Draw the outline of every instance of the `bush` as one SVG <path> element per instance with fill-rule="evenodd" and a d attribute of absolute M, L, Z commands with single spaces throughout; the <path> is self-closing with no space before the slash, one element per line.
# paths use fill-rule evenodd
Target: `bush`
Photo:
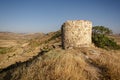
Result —
<path fill-rule="evenodd" d="M 109 38 L 105 35 L 107 35 L 112 34 L 112 30 L 106 27 L 102 26 L 96 26 L 92 28 L 92 42 L 98 47 L 106 49 L 120 49 L 120 45 L 116 45 L 118 44 L 113 40 L 115 39 Z"/>
<path fill-rule="evenodd" d="M 94 26 L 92 29 L 93 34 L 97 34 L 95 33 L 99 34 L 103 34 L 106 35 L 107 34 L 108 35 L 113 33 L 112 30 L 106 27 L 102 26 Z"/>
<path fill-rule="evenodd" d="M 92 36 L 92 40 L 94 44 L 98 47 L 106 49 L 120 49 L 120 46 L 118 45 L 117 44 L 114 40 L 114 39 L 109 38 L 103 34 L 95 34 Z"/>

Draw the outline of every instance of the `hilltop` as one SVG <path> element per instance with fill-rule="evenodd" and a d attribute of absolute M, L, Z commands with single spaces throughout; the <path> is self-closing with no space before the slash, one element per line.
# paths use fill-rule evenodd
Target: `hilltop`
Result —
<path fill-rule="evenodd" d="M 120 75 L 119 69 L 120 71 L 120 58 L 119 60 L 120 55 L 120 51 L 118 50 L 113 50 L 107 51 L 107 50 L 95 47 L 94 45 L 88 48 L 83 47 L 79 48 L 71 48 L 67 50 L 63 50 L 61 47 L 61 35 L 60 31 L 56 31 L 58 32 L 53 32 L 34 38 L 33 37 L 30 39 L 21 39 L 23 38 L 13 39 L 12 37 L 13 40 L 18 41 L 15 46 L 14 44 L 12 47 L 13 51 L 4 54 L 0 54 L 1 59 L 0 66 L 0 80 L 118 80 L 120 79 L 119 75 Z M 120 41 L 118 40 L 120 36 L 117 36 L 116 41 Z M 23 42 L 21 42 L 19 44 L 19 40 Z M 7 46 L 8 48 L 12 46 Z"/>

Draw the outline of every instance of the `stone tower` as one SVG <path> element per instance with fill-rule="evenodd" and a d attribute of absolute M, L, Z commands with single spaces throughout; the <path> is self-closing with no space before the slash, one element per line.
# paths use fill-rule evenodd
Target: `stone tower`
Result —
<path fill-rule="evenodd" d="M 64 49 L 66 49 L 70 47 L 89 47 L 90 46 L 92 41 L 91 42 L 92 28 L 92 22 L 85 20 L 75 20 L 71 21 L 68 21 L 63 24 L 61 29 L 62 33 L 62 45 Z"/>

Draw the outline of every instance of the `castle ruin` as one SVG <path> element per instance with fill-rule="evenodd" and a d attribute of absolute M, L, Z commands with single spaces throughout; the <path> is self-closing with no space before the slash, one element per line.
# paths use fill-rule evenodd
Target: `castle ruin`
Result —
<path fill-rule="evenodd" d="M 62 45 L 64 49 L 66 49 L 72 47 L 89 47 L 91 45 L 92 41 L 91 42 L 92 28 L 92 22 L 91 22 L 87 20 L 74 20 L 72 21 L 68 21 L 63 24 L 61 29 L 62 33 Z"/>

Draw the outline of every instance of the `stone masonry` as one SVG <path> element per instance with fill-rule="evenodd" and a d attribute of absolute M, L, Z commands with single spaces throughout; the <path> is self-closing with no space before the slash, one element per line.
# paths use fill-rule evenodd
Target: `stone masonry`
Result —
<path fill-rule="evenodd" d="M 91 45 L 92 41 L 91 42 L 92 28 L 92 22 L 91 22 L 87 20 L 74 20 L 72 21 L 68 21 L 63 24 L 61 29 L 62 33 L 62 45 L 64 49 L 66 49 L 72 47 L 89 47 Z"/>

